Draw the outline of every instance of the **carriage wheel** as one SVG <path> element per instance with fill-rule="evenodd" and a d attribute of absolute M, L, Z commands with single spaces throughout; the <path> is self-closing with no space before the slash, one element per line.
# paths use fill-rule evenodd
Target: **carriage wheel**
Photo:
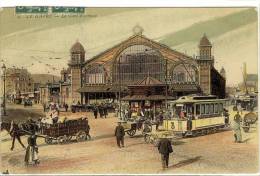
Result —
<path fill-rule="evenodd" d="M 132 137 L 133 136 L 135 135 L 136 131 L 136 129 L 129 129 L 131 130 L 127 131 L 127 134 Z"/>
<path fill-rule="evenodd" d="M 150 143 L 151 139 L 150 140 L 150 135 L 146 134 L 144 136 L 144 140 L 147 144 Z"/>
<path fill-rule="evenodd" d="M 59 144 L 63 144 L 67 142 L 67 138 L 65 134 L 64 136 L 59 136 L 57 139 L 57 140 Z"/>
<path fill-rule="evenodd" d="M 70 142 L 72 138 L 72 136 L 67 136 L 67 142 Z"/>
<path fill-rule="evenodd" d="M 152 126 L 150 125 L 146 125 L 142 132 L 142 134 L 148 133 L 152 131 Z"/>
<path fill-rule="evenodd" d="M 48 144 L 52 144 L 53 140 L 51 137 L 47 136 L 45 139 L 45 143 Z"/>
<path fill-rule="evenodd" d="M 156 137 L 153 141 L 153 143 L 154 147 L 158 147 L 159 141 L 158 137 L 157 139 Z"/>
<path fill-rule="evenodd" d="M 247 125 L 243 127 L 244 132 L 249 132 L 250 126 L 250 124 L 248 123 L 244 124 Z"/>
<path fill-rule="evenodd" d="M 76 138 L 77 142 L 81 142 L 85 140 L 86 140 L 86 133 L 83 131 L 79 131 L 76 136 Z"/>

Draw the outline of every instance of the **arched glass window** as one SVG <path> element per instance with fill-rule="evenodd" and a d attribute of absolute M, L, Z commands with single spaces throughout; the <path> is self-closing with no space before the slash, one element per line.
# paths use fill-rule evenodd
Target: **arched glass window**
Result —
<path fill-rule="evenodd" d="M 184 64 L 180 64 L 176 66 L 175 66 L 172 71 L 172 82 L 175 83 L 182 83 L 193 82 L 197 82 L 197 72 L 195 67 L 191 65 L 187 64 L 183 65 Z"/>
<path fill-rule="evenodd" d="M 85 70 L 85 80 L 86 84 L 104 84 L 105 82 L 105 74 L 104 69 L 102 65 L 94 65 Z"/>
<path fill-rule="evenodd" d="M 112 78 L 113 78 L 113 82 L 119 82 L 119 81 L 121 77 L 121 83 L 124 84 L 132 84 L 139 80 L 143 79 L 149 74 L 150 76 L 155 78 L 161 81 L 164 81 L 165 77 L 164 78 L 165 72 L 165 62 L 160 53 L 156 50 L 144 45 L 133 45 L 123 50 L 117 58 L 115 65 L 114 63 Z"/>

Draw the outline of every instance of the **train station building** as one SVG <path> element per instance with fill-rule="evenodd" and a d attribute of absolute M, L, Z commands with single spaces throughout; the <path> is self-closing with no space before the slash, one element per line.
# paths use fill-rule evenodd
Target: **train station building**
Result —
<path fill-rule="evenodd" d="M 215 95 L 221 98 L 225 98 L 225 89 L 226 79 L 214 68 L 214 62 L 215 58 L 212 54 L 212 45 L 205 34 L 203 35 L 199 42 L 198 48 L 199 52 L 198 56 L 191 57 L 185 54 L 175 50 L 165 45 L 150 39 L 144 35 L 141 27 L 137 27 L 133 35 L 118 44 L 87 60 L 85 58 L 87 53 L 84 48 L 83 44 L 77 41 L 70 49 L 71 57 L 68 64 L 68 68 L 61 71 L 61 80 L 58 87 L 58 97 L 57 101 L 61 104 L 65 103 L 70 104 L 79 102 L 82 104 L 90 104 L 94 101 L 108 99 L 112 99 L 117 100 L 122 97 L 128 96 L 131 92 L 128 85 L 135 85 L 148 77 L 156 82 L 166 85 L 167 89 L 167 96 L 176 98 L 183 95 L 195 93 L 202 93 L 208 95 Z M 47 85 L 42 87 L 41 92 L 45 89 L 47 92 L 51 90 Z M 47 100 L 45 96 L 41 96 L 43 101 L 43 99 Z M 50 95 L 50 93 L 45 92 L 45 95 Z M 49 87 L 54 87 L 50 85 Z"/>

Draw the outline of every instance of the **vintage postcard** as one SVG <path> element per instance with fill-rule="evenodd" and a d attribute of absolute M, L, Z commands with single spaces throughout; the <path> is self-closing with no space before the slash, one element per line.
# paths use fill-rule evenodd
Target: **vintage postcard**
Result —
<path fill-rule="evenodd" d="M 177 174 L 259 174 L 258 84 L 258 7 L 141 7 L 137 8 L 119 7 L 47 6 L 17 6 L 0 8 L 1 114 L 0 172 L 4 174 Z"/>

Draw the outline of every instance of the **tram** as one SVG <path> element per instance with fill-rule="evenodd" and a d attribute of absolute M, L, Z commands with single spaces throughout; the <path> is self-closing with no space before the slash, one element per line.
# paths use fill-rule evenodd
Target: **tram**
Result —
<path fill-rule="evenodd" d="M 228 116 L 226 116 L 227 112 L 224 108 L 227 101 L 226 99 L 219 99 L 215 96 L 202 96 L 193 95 L 189 96 L 184 96 L 174 101 L 169 101 L 170 108 L 170 112 L 172 115 L 172 119 L 167 119 L 163 121 L 163 128 L 166 130 L 172 130 L 175 134 L 185 136 L 190 136 L 205 135 L 210 133 L 214 133 L 218 130 L 227 127 L 229 122 Z"/>

